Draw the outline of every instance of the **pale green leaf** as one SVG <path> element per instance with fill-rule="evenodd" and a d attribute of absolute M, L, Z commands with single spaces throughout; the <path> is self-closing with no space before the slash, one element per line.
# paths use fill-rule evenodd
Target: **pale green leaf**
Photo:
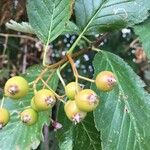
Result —
<path fill-rule="evenodd" d="M 117 56 L 111 53 L 102 51 L 97 54 L 93 62 L 95 70 L 94 78 L 100 71 L 107 70 L 111 71 L 115 74 L 117 81 L 117 85 L 113 91 L 109 92 L 105 92 L 99 91 L 93 83 L 91 87 L 97 93 L 101 100 L 101 102 L 96 111 L 94 111 L 95 123 L 98 130 L 101 131 L 102 146 L 104 150 L 149 150 L 150 132 L 149 127 L 150 129 L 150 95 L 144 91 L 143 87 L 144 85 L 140 79 L 133 71 L 130 66 Z"/>
<path fill-rule="evenodd" d="M 36 34 L 44 44 L 46 44 L 52 41 L 58 37 L 63 31 L 67 22 L 69 21 L 70 13 L 70 1 L 68 0 L 28 0 L 27 9 L 29 20 L 29 21 L 31 25 L 34 29 Z"/>
<path fill-rule="evenodd" d="M 80 31 L 76 24 L 70 21 L 69 21 L 66 26 L 62 34 L 79 34 L 80 32 Z"/>
<path fill-rule="evenodd" d="M 34 34 L 34 30 L 28 22 L 23 22 L 19 23 L 15 22 L 17 21 L 11 20 L 10 21 L 6 23 L 6 27 L 13 30 L 21 32 Z"/>

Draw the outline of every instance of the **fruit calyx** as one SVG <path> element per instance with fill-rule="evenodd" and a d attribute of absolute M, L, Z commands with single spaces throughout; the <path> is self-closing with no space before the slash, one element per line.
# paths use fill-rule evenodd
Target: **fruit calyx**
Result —
<path fill-rule="evenodd" d="M 11 95 L 13 96 L 14 95 L 19 92 L 19 89 L 17 85 L 10 85 L 7 90 L 10 94 Z"/>
<path fill-rule="evenodd" d="M 45 98 L 45 102 L 47 105 L 48 106 L 53 106 L 55 103 L 55 101 L 53 97 L 51 96 L 49 96 Z"/>
<path fill-rule="evenodd" d="M 72 120 L 75 124 L 76 126 L 76 124 L 81 122 L 84 118 L 82 117 L 80 113 L 76 113 L 72 118 Z"/>
<path fill-rule="evenodd" d="M 38 113 L 34 110 L 31 108 L 27 108 L 29 109 L 25 109 L 22 113 L 21 111 L 21 120 L 24 124 L 28 125 L 32 125 L 36 123 L 38 119 Z"/>
<path fill-rule="evenodd" d="M 31 116 L 28 114 L 27 114 L 22 117 L 22 121 L 23 123 L 27 123 L 31 120 Z"/>
<path fill-rule="evenodd" d="M 88 95 L 87 98 L 90 105 L 93 104 L 97 104 L 97 95 L 92 93 L 93 94 Z"/>

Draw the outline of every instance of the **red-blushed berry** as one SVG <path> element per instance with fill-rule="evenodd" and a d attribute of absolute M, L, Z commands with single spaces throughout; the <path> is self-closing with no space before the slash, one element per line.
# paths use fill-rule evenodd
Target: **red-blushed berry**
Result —
<path fill-rule="evenodd" d="M 95 82 L 98 89 L 102 91 L 107 91 L 105 92 L 110 91 L 114 88 L 114 87 L 116 84 L 116 79 L 114 75 L 111 71 L 103 71 L 99 73 L 96 77 L 96 78 Z"/>
<path fill-rule="evenodd" d="M 99 102 L 99 100 L 96 94 L 93 90 L 89 89 L 85 89 L 81 91 L 75 96 L 75 102 L 78 108 L 82 111 L 88 112 L 92 111 L 98 106 Z"/>

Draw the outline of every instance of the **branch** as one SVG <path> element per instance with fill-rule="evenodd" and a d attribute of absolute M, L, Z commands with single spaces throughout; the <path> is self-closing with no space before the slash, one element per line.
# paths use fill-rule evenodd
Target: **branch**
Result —
<path fill-rule="evenodd" d="M 5 37 L 11 37 L 22 38 L 34 41 L 34 42 L 38 42 L 38 40 L 37 39 L 27 35 L 23 35 L 13 34 L 8 34 L 0 33 L 0 36 Z"/>
<path fill-rule="evenodd" d="M 103 43 L 103 41 L 106 37 L 108 34 L 109 33 L 106 33 L 101 36 L 97 38 L 97 40 L 91 43 L 88 48 L 84 49 L 86 48 L 82 49 L 81 49 L 77 52 L 73 54 L 71 54 L 69 55 L 73 58 L 77 58 L 77 57 L 89 52 L 92 48 L 94 45 L 94 47 L 98 47 L 99 46 L 102 41 Z M 68 59 L 65 57 L 58 62 L 54 64 L 46 66 L 50 69 L 52 69 L 60 67 L 60 66 L 66 62 L 68 62 Z"/>
<path fill-rule="evenodd" d="M 64 58 L 57 62 L 57 63 L 47 66 L 49 69 L 54 69 L 59 67 L 66 62 L 68 62 L 68 60 L 65 56 Z M 70 56 L 73 58 L 77 58 L 77 57 L 86 53 L 92 48 L 90 46 L 89 48 L 83 49 L 82 49 L 78 52 L 75 53 Z"/>

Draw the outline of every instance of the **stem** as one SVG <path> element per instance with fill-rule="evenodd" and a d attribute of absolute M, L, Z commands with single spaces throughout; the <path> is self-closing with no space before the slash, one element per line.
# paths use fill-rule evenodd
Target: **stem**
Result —
<path fill-rule="evenodd" d="M 49 76 L 46 81 L 47 84 L 53 75 L 54 73 L 54 69 L 51 74 Z M 45 85 L 42 87 L 45 88 Z"/>
<path fill-rule="evenodd" d="M 44 49 L 43 60 L 43 66 L 46 66 L 46 58 L 48 46 L 47 44 L 45 47 L 44 45 Z"/>
<path fill-rule="evenodd" d="M 27 84 L 30 86 L 34 84 L 34 81 L 30 82 Z"/>
<path fill-rule="evenodd" d="M 78 79 L 79 78 L 90 82 L 95 83 L 95 80 L 87 78 L 88 77 L 84 77 L 80 75 L 78 75 Z"/>
<path fill-rule="evenodd" d="M 53 21 L 52 21 L 54 16 L 54 12 L 53 12 L 55 9 L 55 5 L 53 5 L 52 14 L 51 20 L 50 23 L 51 21 L 48 34 L 48 37 L 45 48 L 44 49 L 43 63 L 43 66 L 46 66 L 46 56 L 48 47 L 50 40 L 52 28 L 52 25 Z"/>
<path fill-rule="evenodd" d="M 74 77 L 75 75 L 75 79 L 76 87 L 78 87 L 78 77 L 78 75 L 79 77 L 78 72 L 76 68 L 75 64 L 73 60 L 69 54 L 66 55 L 71 65 L 73 71 Z M 78 88 L 76 90 L 77 94 L 78 92 Z"/>
<path fill-rule="evenodd" d="M 60 70 L 64 69 L 68 64 L 68 62 L 67 62 L 61 66 Z"/>
<path fill-rule="evenodd" d="M 92 51 L 93 50 L 97 52 L 101 52 L 103 50 L 97 49 L 99 48 L 92 47 Z"/>
<path fill-rule="evenodd" d="M 56 92 L 52 90 L 50 86 L 42 79 L 40 79 L 47 88 L 57 97 L 60 97 Z"/>
<path fill-rule="evenodd" d="M 10 37 L 23 38 L 31 40 L 37 42 L 38 40 L 32 37 L 26 35 L 22 35 L 12 34 L 6 34 L 0 33 L 0 36 L 7 37 L 7 36 Z"/>
<path fill-rule="evenodd" d="M 49 65 L 48 67 L 47 65 L 47 68 L 52 69 L 57 68 L 61 66 L 61 67 L 60 70 L 62 70 L 67 64 L 65 63 L 69 60 L 65 57 L 64 58 L 57 62 L 57 63 Z M 88 52 L 91 48 L 85 48 L 87 49 L 82 49 L 79 51 L 71 55 L 73 59 L 74 58 L 75 58 L 79 56 Z M 60 65 L 64 65 L 62 66 Z"/>
<path fill-rule="evenodd" d="M 0 107 L 1 109 L 3 107 L 5 98 L 3 96 Z"/>
<path fill-rule="evenodd" d="M 79 75 L 74 62 L 70 55 L 68 54 L 66 55 L 71 65 L 73 72 L 73 73 L 75 77 L 76 82 L 76 86 L 78 86 L 78 78 L 88 81 L 93 83 L 96 81 L 92 79 L 89 79 L 89 78 Z"/>
<path fill-rule="evenodd" d="M 89 22 L 87 25 L 78 37 L 71 47 L 67 53 L 68 54 L 72 54 L 73 51 L 76 46 L 80 40 L 87 29 L 89 24 Z"/>
<path fill-rule="evenodd" d="M 64 105 L 66 102 L 64 100 L 59 98 L 58 100 L 61 101 Z"/>
<path fill-rule="evenodd" d="M 94 15 L 89 21 L 88 23 L 81 33 L 76 40 L 67 53 L 70 54 L 72 53 L 75 47 L 78 43 L 79 41 L 82 37 L 84 33 L 85 33 L 89 26 L 91 24 L 95 17 L 99 12 L 102 8 L 101 5 L 99 10 L 98 8 L 98 10 Z"/>
<path fill-rule="evenodd" d="M 92 41 L 91 41 L 87 38 L 84 36 L 81 37 L 87 42 L 87 43 L 92 44 Z"/>
<path fill-rule="evenodd" d="M 61 70 L 57 69 L 57 74 L 64 88 L 65 88 L 66 85 L 60 73 L 60 71 Z"/>
<path fill-rule="evenodd" d="M 36 86 L 38 82 L 48 70 L 48 68 L 45 68 L 35 80 L 33 84 L 34 93 L 36 93 L 37 89 L 36 91 Z"/>
<path fill-rule="evenodd" d="M 66 55 L 66 56 L 68 59 L 70 63 L 75 77 L 79 76 L 78 75 L 78 72 L 76 68 L 75 64 L 73 60 L 69 54 Z"/>
<path fill-rule="evenodd" d="M 2 66 L 5 59 L 5 55 L 7 47 L 8 39 L 8 34 L 7 36 L 6 34 L 5 39 L 4 47 L 2 55 L 3 56 L 2 61 Z"/>

